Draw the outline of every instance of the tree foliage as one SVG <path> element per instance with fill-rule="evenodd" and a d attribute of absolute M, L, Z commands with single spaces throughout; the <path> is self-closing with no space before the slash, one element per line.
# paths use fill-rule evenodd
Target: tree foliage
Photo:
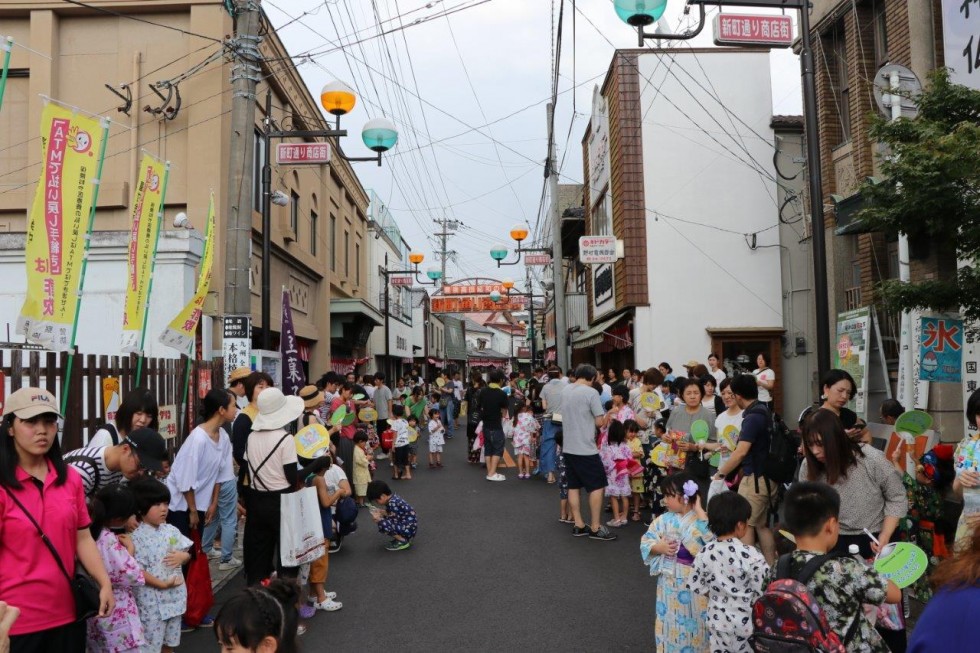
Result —
<path fill-rule="evenodd" d="M 907 310 L 962 311 L 969 322 L 980 322 L 980 210 L 980 92 L 950 82 L 948 72 L 942 68 L 931 74 L 927 86 L 918 98 L 919 113 L 916 118 L 891 121 L 878 117 L 874 119 L 870 133 L 872 139 L 886 146 L 888 153 L 881 161 L 881 180 L 866 180 L 860 189 L 866 204 L 857 217 L 872 229 L 893 236 L 905 232 L 911 244 L 931 243 L 932 251 L 949 270 L 955 270 L 956 260 L 969 262 L 956 272 L 929 280 L 919 280 L 906 285 L 894 280 L 883 281 L 878 290 L 887 309 L 897 312 Z"/>

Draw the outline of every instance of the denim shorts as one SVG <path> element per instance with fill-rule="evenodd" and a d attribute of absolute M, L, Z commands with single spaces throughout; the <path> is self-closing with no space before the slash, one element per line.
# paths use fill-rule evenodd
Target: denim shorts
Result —
<path fill-rule="evenodd" d="M 495 456 L 502 456 L 504 452 L 505 435 L 502 429 L 488 429 L 484 428 L 483 437 L 484 435 L 484 452 L 486 457 Z"/>

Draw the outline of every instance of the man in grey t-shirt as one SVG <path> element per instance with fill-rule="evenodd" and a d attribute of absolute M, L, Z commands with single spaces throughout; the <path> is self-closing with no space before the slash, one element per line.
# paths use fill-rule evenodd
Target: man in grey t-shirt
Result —
<path fill-rule="evenodd" d="M 386 376 L 382 373 L 377 373 L 374 378 L 374 393 L 373 400 L 378 416 L 376 424 L 376 431 L 379 435 L 388 429 L 388 421 L 392 415 L 393 397 L 392 392 L 385 384 Z"/>
<path fill-rule="evenodd" d="M 575 371 L 576 382 L 565 387 L 560 398 L 563 432 L 563 455 L 569 492 L 569 502 L 575 523 L 571 534 L 576 537 L 588 536 L 592 539 L 607 541 L 618 539 L 600 522 L 605 488 L 607 484 L 605 471 L 596 442 L 596 428 L 606 424 L 606 415 L 598 393 L 592 386 L 598 372 L 592 365 L 580 365 Z M 588 494 L 591 524 L 587 527 L 582 516 L 580 489 L 585 489 Z"/>

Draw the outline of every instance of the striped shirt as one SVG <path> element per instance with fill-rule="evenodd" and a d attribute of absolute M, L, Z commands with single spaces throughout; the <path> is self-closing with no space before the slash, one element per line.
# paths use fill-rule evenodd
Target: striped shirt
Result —
<path fill-rule="evenodd" d="M 114 483 L 122 482 L 124 478 L 121 471 L 109 471 L 105 461 L 105 454 L 109 447 L 88 447 L 71 451 L 64 455 L 65 462 L 75 469 L 81 478 L 86 496 L 92 496 L 101 488 Z"/>

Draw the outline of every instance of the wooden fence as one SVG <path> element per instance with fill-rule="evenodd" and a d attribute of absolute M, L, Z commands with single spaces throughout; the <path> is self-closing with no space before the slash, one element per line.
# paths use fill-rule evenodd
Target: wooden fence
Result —
<path fill-rule="evenodd" d="M 192 427 L 200 406 L 200 400 L 211 387 L 223 387 L 223 360 L 219 358 L 209 361 L 190 361 L 186 356 L 179 359 L 144 359 L 140 379 L 136 378 L 138 359 L 137 355 L 117 356 L 76 354 L 68 384 L 69 395 L 62 434 L 62 451 L 68 451 L 82 446 L 101 424 L 106 423 L 102 380 L 112 377 L 119 379 L 121 397 L 136 387 L 144 386 L 154 394 L 159 405 L 176 405 L 177 433 L 169 441 L 172 451 L 178 447 Z M 0 370 L 4 374 L 6 395 L 22 387 L 42 387 L 53 393 L 61 400 L 68 360 L 67 353 L 17 349 L 0 349 Z M 184 386 L 188 381 L 189 386 L 185 403 Z"/>

